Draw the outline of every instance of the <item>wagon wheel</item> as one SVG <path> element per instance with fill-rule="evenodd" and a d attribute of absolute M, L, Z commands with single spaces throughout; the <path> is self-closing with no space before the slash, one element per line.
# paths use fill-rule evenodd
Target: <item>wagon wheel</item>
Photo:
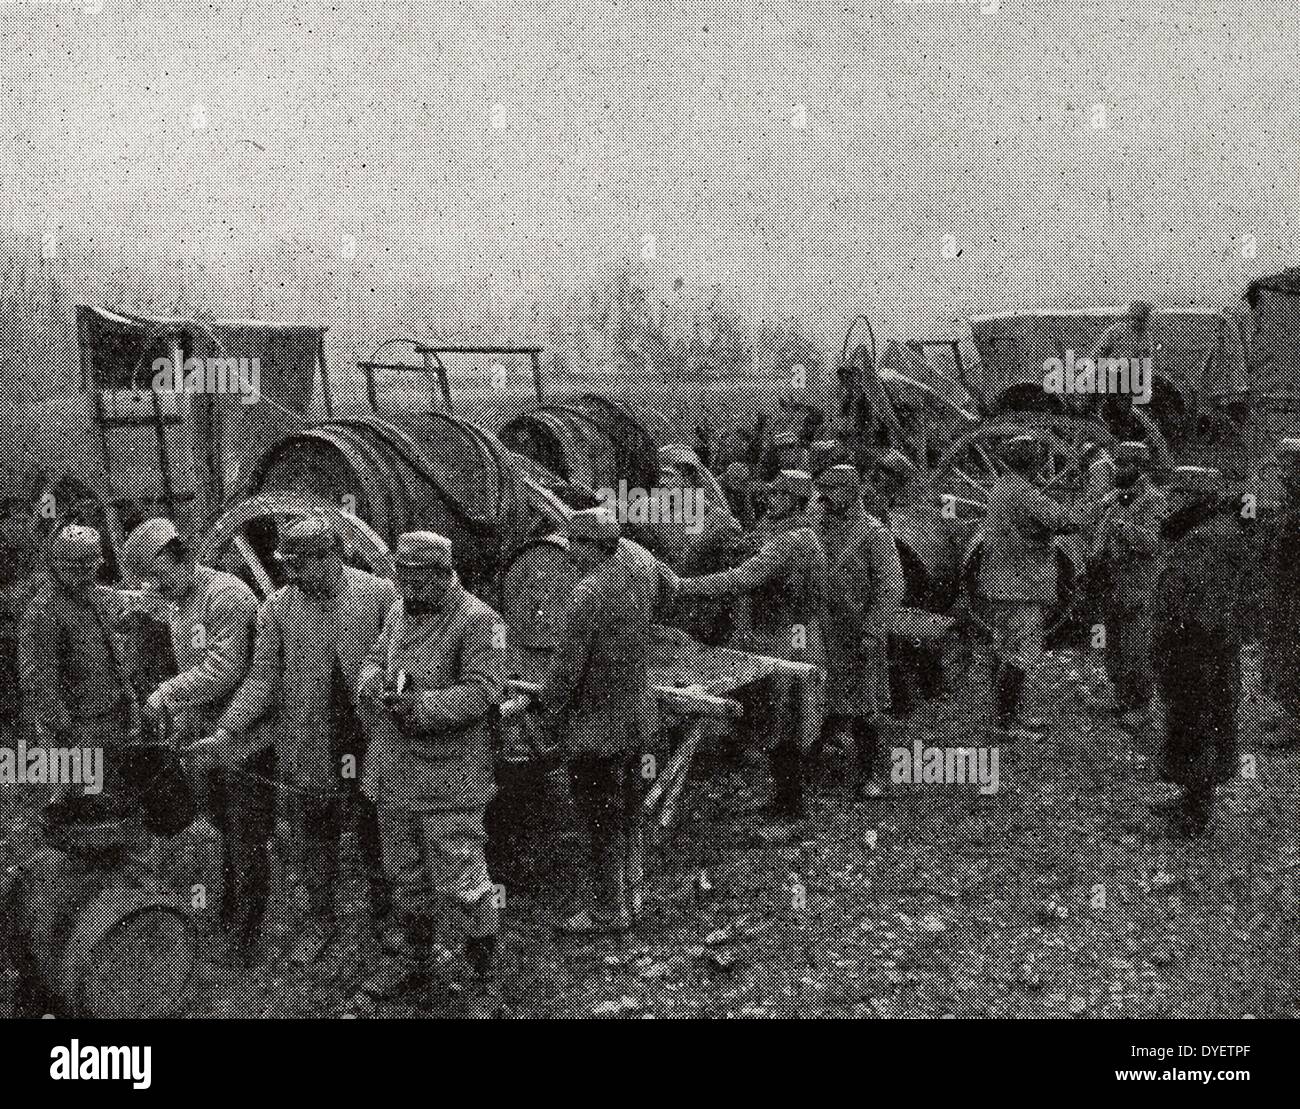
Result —
<path fill-rule="evenodd" d="M 343 539 L 348 562 L 383 577 L 392 577 L 396 569 L 389 548 L 382 538 L 362 520 L 323 500 L 289 493 L 270 493 L 251 497 L 230 507 L 205 528 L 196 545 L 197 558 L 203 565 L 220 566 L 245 575 L 256 592 L 264 598 L 282 583 L 282 575 L 271 557 L 276 539 L 286 526 L 309 515 L 325 516 Z"/>
<path fill-rule="evenodd" d="M 1068 507 L 1082 508 L 1087 500 L 1082 458 L 1089 443 L 1113 450 L 1118 440 L 1108 425 L 1098 420 L 1066 414 L 1008 413 L 988 419 L 956 439 L 941 454 L 933 470 L 916 476 L 904 490 L 904 498 L 937 511 L 942 519 L 954 520 L 955 536 L 963 545 L 960 563 L 960 579 L 974 623 L 987 633 L 983 601 L 975 587 L 983 545 L 983 527 L 993 480 L 1007 468 L 1000 458 L 1000 449 L 1010 438 L 1033 433 L 1047 446 L 1047 459 L 1035 478 L 1035 485 Z M 1081 587 L 1086 569 L 1086 553 L 1080 536 L 1068 536 L 1057 539 L 1058 603 L 1048 617 L 1048 638 L 1056 637 L 1067 626 L 1084 591 Z M 1168 466 L 1168 445 L 1152 419 L 1141 411 L 1133 412 L 1134 423 L 1151 450 L 1154 468 Z"/>

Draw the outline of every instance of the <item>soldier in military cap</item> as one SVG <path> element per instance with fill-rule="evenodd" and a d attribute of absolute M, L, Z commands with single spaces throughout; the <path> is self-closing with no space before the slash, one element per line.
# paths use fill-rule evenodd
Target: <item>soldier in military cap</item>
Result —
<path fill-rule="evenodd" d="M 758 552 L 733 569 L 681 580 L 680 595 L 744 598 L 748 603 L 749 628 L 737 636 L 734 645 L 753 652 L 817 666 L 825 664 L 824 641 L 828 595 L 827 554 L 805 511 L 813 489 L 811 475 L 801 471 L 783 471 L 771 485 L 771 513 L 754 531 Z M 745 707 L 745 732 L 769 749 L 775 791 L 769 813 L 784 825 L 804 818 L 803 779 L 804 754 L 795 709 L 793 679 L 783 674 L 774 674 L 738 694 Z"/>
<path fill-rule="evenodd" d="M 1146 721 L 1155 684 L 1150 662 L 1151 624 L 1151 600 L 1155 586 L 1160 548 L 1160 524 L 1169 509 L 1165 497 L 1150 479 L 1151 456 L 1149 447 L 1143 442 L 1125 441 L 1116 447 L 1115 489 L 1103 498 L 1091 554 L 1103 578 L 1102 611 L 1105 633 L 1105 663 L 1115 694 L 1115 714 L 1126 729 L 1136 730 Z"/>
<path fill-rule="evenodd" d="M 492 1016 L 500 1004 L 493 976 L 501 907 L 486 865 L 484 812 L 495 791 L 488 720 L 503 696 L 506 662 L 505 624 L 494 610 L 462 587 L 453 565 L 451 540 L 424 530 L 400 535 L 394 556 L 400 597 L 390 608 L 381 633 L 358 677 L 358 694 L 369 709 L 375 735 L 368 751 L 362 788 L 379 808 L 385 867 L 394 891 L 394 919 L 384 934 L 385 946 L 427 974 L 437 921 L 449 908 L 466 937 L 465 955 L 473 976 L 469 1002 L 471 1016 Z"/>
<path fill-rule="evenodd" d="M 155 615 L 168 626 L 177 671 L 152 690 L 143 707 L 152 717 L 170 721 L 176 733 L 195 740 L 209 732 L 248 673 L 259 601 L 250 587 L 234 575 L 199 564 L 189 544 L 171 520 L 158 518 L 142 522 L 127 537 L 121 554 L 124 567 L 145 586 L 146 595 L 163 602 Z M 251 960 L 267 903 L 269 875 L 269 843 L 274 831 L 276 796 L 275 750 L 268 730 L 252 728 L 229 766 L 211 765 L 212 748 L 199 748 L 196 758 L 203 780 L 203 795 L 210 818 L 223 837 L 223 876 L 221 918 L 237 958 Z"/>
<path fill-rule="evenodd" d="M 813 525 L 817 514 L 812 507 L 815 487 L 811 474 L 803 469 L 782 469 L 767 486 L 767 510 L 754 526 L 753 535 L 758 541 L 788 531 Z"/>
<path fill-rule="evenodd" d="M 226 765 L 238 758 L 246 736 L 259 722 L 274 729 L 278 771 L 287 788 L 291 824 L 299 854 L 299 875 L 306 886 L 316 928 L 306 933 L 296 956 L 308 961 L 316 956 L 333 934 L 339 842 L 346 824 L 354 823 L 370 887 L 371 906 L 377 925 L 388 918 L 389 906 L 375 805 L 358 789 L 367 736 L 356 710 L 356 680 L 398 594 L 392 582 L 346 564 L 341 538 L 327 517 L 312 515 L 291 524 L 282 532 L 276 554 L 290 581 L 263 602 L 258 613 L 253 657 L 248 674 L 210 738 L 218 760 Z"/>
<path fill-rule="evenodd" d="M 1160 770 L 1163 778 L 1181 788 L 1177 796 L 1153 806 L 1155 812 L 1169 816 L 1174 833 L 1198 835 L 1207 830 L 1217 784 L 1231 780 L 1237 773 L 1238 713 L 1242 687 L 1241 663 L 1243 583 L 1249 567 L 1249 546 L 1244 530 L 1248 523 L 1237 500 L 1226 496 L 1224 481 L 1218 470 L 1182 466 L 1174 471 L 1171 488 L 1181 504 L 1165 519 L 1161 532 L 1168 549 L 1157 584 L 1154 607 L 1153 660 L 1165 709 L 1166 727 Z"/>
<path fill-rule="evenodd" d="M 1024 686 L 1028 675 L 1035 669 L 1043 653 L 1046 611 L 1057 600 L 1057 578 L 1053 540 L 1056 536 L 1079 531 L 1083 523 L 1078 513 L 1056 502 L 1032 482 L 1045 460 L 1045 445 L 1033 435 L 1015 437 L 1004 444 L 1000 453 L 1007 468 L 992 485 L 986 524 L 986 542 L 979 573 L 979 586 L 988 603 L 994 638 L 993 682 L 994 736 L 1004 742 L 1027 737 L 1042 738 L 1042 723 L 1022 717 Z"/>
<path fill-rule="evenodd" d="M 102 540 L 98 529 L 70 523 L 49 539 L 46 556 L 49 574 L 26 609 L 19 627 L 18 658 L 23 715 L 30 743 L 104 749 L 105 780 L 100 804 L 116 812 L 130 806 L 115 772 L 120 763 L 113 753 L 139 737 L 140 719 L 128 652 L 117 631 L 126 616 L 119 594 L 95 580 L 103 563 Z M 72 798 L 83 793 L 79 787 L 62 790 L 63 797 Z"/>
<path fill-rule="evenodd" d="M 1268 564 L 1270 607 L 1262 676 L 1267 688 L 1278 700 L 1285 714 L 1282 729 L 1272 747 L 1289 748 L 1300 744 L 1300 438 L 1283 438 L 1279 445 L 1278 457 L 1283 499 Z"/>
<path fill-rule="evenodd" d="M 819 532 L 828 563 L 826 652 L 827 656 L 827 714 L 819 746 L 832 735 L 846 731 L 852 735 L 857 753 L 857 793 L 861 798 L 879 796 L 882 790 L 878 775 L 881 714 L 891 706 L 887 647 L 890 627 L 906 588 L 902 566 L 893 536 L 880 520 L 865 511 L 861 479 L 854 465 L 836 464 L 823 471 L 816 480 L 825 508 Z"/>
<path fill-rule="evenodd" d="M 782 470 L 797 470 L 808 471 L 812 463 L 808 442 L 795 432 L 781 432 L 774 436 L 772 446 L 772 458 L 778 472 Z"/>
<path fill-rule="evenodd" d="M 649 683 L 648 667 L 652 620 L 657 610 L 674 599 L 680 579 L 646 550 L 622 537 L 619 521 L 607 508 L 592 508 L 572 513 L 566 527 L 570 559 L 580 576 L 557 649 L 542 685 L 539 701 L 544 717 L 568 753 L 570 782 L 574 800 L 589 834 L 595 892 L 594 905 L 562 922 L 560 931 L 572 934 L 627 932 L 639 919 L 643 870 L 640 810 L 642 783 L 638 758 L 654 740 L 657 730 L 657 707 Z"/>

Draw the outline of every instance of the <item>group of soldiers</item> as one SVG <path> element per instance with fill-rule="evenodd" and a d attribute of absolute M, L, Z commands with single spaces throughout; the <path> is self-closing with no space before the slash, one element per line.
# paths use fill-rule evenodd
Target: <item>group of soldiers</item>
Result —
<path fill-rule="evenodd" d="M 101 746 L 109 754 L 139 737 L 143 721 L 166 722 L 166 734 L 183 737 L 224 845 L 224 928 L 235 956 L 254 959 L 267 903 L 269 846 L 279 811 L 287 817 L 313 926 L 323 941 L 334 928 L 341 839 L 352 830 L 366 876 L 376 938 L 416 981 L 439 986 L 431 968 L 437 927 L 450 916 L 464 933 L 468 1011 L 489 1016 L 501 1010 L 495 970 L 502 898 L 487 869 L 484 813 L 494 794 L 493 733 L 508 692 L 508 639 L 499 613 L 461 586 L 451 541 L 427 530 L 399 536 L 393 581 L 349 565 L 344 540 L 327 517 L 310 515 L 283 528 L 274 553 L 287 583 L 261 601 L 240 577 L 202 564 L 171 520 L 147 520 L 126 537 L 121 559 L 169 629 L 177 671 L 138 698 L 118 642 L 124 594 L 96 583 L 103 557 L 99 532 L 77 524 L 59 529 L 47 546 L 48 573 L 21 618 L 17 652 L 24 724 L 37 742 Z M 641 912 L 642 753 L 656 745 L 661 722 L 647 676 L 654 623 L 669 621 L 750 653 L 825 669 L 821 730 L 805 728 L 788 670 L 741 689 L 743 738 L 768 751 L 772 776 L 771 818 L 788 824 L 804 819 L 808 766 L 828 746 L 855 750 L 851 787 L 864 803 L 884 794 L 882 730 L 890 705 L 890 636 L 906 588 L 901 558 L 871 484 L 850 462 L 780 470 L 763 490 L 766 504 L 747 531 L 731 483 L 717 481 L 687 447 L 662 451 L 659 484 L 701 488 L 707 508 L 698 528 L 671 521 L 633 536 L 607 507 L 574 509 L 565 523 L 568 556 L 578 578 L 557 649 L 534 700 L 535 717 L 565 751 L 572 800 L 590 840 L 593 895 L 587 907 L 557 924 L 566 935 L 615 934 L 635 929 Z M 1057 601 L 1057 537 L 1077 533 L 1088 540 L 1117 720 L 1135 734 L 1148 725 L 1157 684 L 1168 720 L 1161 772 L 1180 792 L 1162 807 L 1178 830 L 1196 835 L 1208 824 L 1216 786 L 1236 771 L 1236 715 L 1240 694 L 1245 514 L 1215 471 L 1182 467 L 1165 488 L 1155 485 L 1145 444 L 1120 443 L 1104 490 L 1068 508 L 1034 484 L 1047 456 L 1041 440 L 1023 435 L 1003 444 L 978 579 L 992 631 L 991 736 L 1002 744 L 1043 737 L 1043 726 L 1026 714 L 1026 688 L 1043 654 L 1047 613 Z"/>

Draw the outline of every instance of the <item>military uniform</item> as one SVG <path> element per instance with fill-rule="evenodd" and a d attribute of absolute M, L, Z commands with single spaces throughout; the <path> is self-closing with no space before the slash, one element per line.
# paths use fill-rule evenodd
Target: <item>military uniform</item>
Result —
<path fill-rule="evenodd" d="M 117 631 L 125 616 L 117 591 L 95 584 L 84 595 L 70 592 L 55 579 L 43 581 L 19 622 L 18 661 L 24 724 L 31 740 L 44 745 L 104 749 L 104 779 L 102 796 L 88 802 L 94 807 L 106 807 L 109 814 L 123 815 L 131 806 L 120 771 L 123 764 L 117 752 L 140 737 L 139 709 L 131 679 L 126 645 Z M 80 789 L 62 790 L 64 796 L 79 796 Z"/>
<path fill-rule="evenodd" d="M 652 620 L 657 608 L 672 600 L 680 579 L 645 549 L 620 537 L 617 520 L 601 510 L 584 510 L 569 520 L 570 543 L 577 534 L 588 542 L 617 543 L 613 552 L 576 586 L 557 650 L 544 679 L 539 700 L 547 722 L 568 752 L 572 795 L 589 832 L 595 878 L 597 913 L 601 921 L 620 931 L 633 925 L 640 913 L 640 886 L 643 873 L 640 813 L 643 783 L 638 764 L 639 755 L 653 744 L 658 730 L 657 702 L 649 685 L 648 667 Z"/>
<path fill-rule="evenodd" d="M 392 582 L 345 564 L 335 594 L 323 597 L 309 595 L 297 584 L 286 585 L 264 601 L 258 611 L 254 651 L 249 673 L 219 721 L 218 729 L 238 737 L 260 723 L 273 729 L 279 776 L 288 787 L 291 826 L 299 852 L 299 873 L 307 888 L 315 917 L 332 921 L 340 839 L 348 819 L 355 819 L 359 846 L 366 866 L 374 914 L 382 920 L 389 911 L 374 804 L 360 793 L 358 781 L 367 739 L 355 706 L 355 681 L 398 594 Z M 300 522 L 287 532 L 280 544 L 293 541 Z M 317 542 L 313 535 L 304 538 L 303 546 Z"/>
<path fill-rule="evenodd" d="M 985 547 L 979 573 L 979 588 L 988 601 L 994 648 L 995 720 L 1005 734 L 1019 721 L 1024 681 L 1042 659 L 1047 609 L 1057 601 L 1057 577 L 1053 537 L 1077 531 L 1083 526 L 1078 514 L 1054 501 L 1013 468 L 999 475 L 992 486 L 985 528 Z M 1023 437 L 1006 443 L 1003 456 L 1013 465 L 1027 467 L 1042 449 L 1033 438 Z"/>
<path fill-rule="evenodd" d="M 194 564 L 189 589 L 172 603 L 166 616 L 177 673 L 161 682 L 149 701 L 169 713 L 178 732 L 191 738 L 207 736 L 246 676 L 252 652 L 258 600 L 252 590 L 235 575 Z M 216 767 L 203 776 L 202 791 L 207 813 L 222 836 L 222 921 L 246 955 L 257 936 L 267 905 L 269 877 L 269 843 L 274 831 L 277 798 L 275 756 L 269 735 L 254 727 L 232 765 Z M 122 560 L 141 580 L 149 580 L 159 557 L 180 536 L 172 521 L 159 518 L 140 523 L 125 540 Z"/>
<path fill-rule="evenodd" d="M 1155 689 L 1150 660 L 1151 628 L 1151 601 L 1157 578 L 1157 561 L 1160 550 L 1160 523 L 1168 508 L 1162 492 L 1143 474 L 1132 488 L 1114 490 L 1103 499 L 1094 555 L 1100 561 L 1105 578 L 1102 609 L 1105 632 L 1105 667 L 1115 690 L 1118 713 L 1145 713 Z"/>
<path fill-rule="evenodd" d="M 129 650 L 118 630 L 127 619 L 120 594 L 90 579 L 100 564 L 100 535 L 95 529 L 70 525 L 51 541 L 51 575 L 41 583 L 18 624 L 18 682 L 22 690 L 22 719 L 31 740 L 40 744 L 104 749 L 104 791 L 95 797 L 78 787 L 60 789 L 60 796 L 98 813 L 123 815 L 135 805 L 126 783 L 120 749 L 139 738 L 140 720 Z M 86 588 L 75 588 L 60 578 L 62 569 L 81 569 Z"/>
<path fill-rule="evenodd" d="M 1242 586 L 1248 555 L 1239 522 L 1209 502 L 1198 518 L 1180 510 L 1181 530 L 1192 524 L 1185 534 L 1172 536 L 1155 594 L 1153 659 L 1166 712 L 1166 733 L 1160 766 L 1162 777 L 1184 789 L 1171 810 L 1187 830 L 1201 831 L 1210 817 L 1216 783 L 1229 781 L 1237 773 L 1238 715 L 1242 689 Z"/>
<path fill-rule="evenodd" d="M 379 808 L 385 867 L 393 887 L 394 911 L 409 922 L 434 921 L 448 905 L 459 911 L 468 938 L 494 937 L 499 930 L 498 907 L 485 860 L 484 810 L 495 792 L 488 716 L 502 699 L 506 662 L 499 614 L 456 583 L 438 610 L 415 618 L 408 615 L 404 601 L 395 601 L 358 683 L 363 693 L 380 685 L 395 690 L 399 675 L 406 674 L 406 691 L 416 699 L 409 726 L 382 714 L 371 713 L 374 738 L 368 751 L 362 787 Z"/>
<path fill-rule="evenodd" d="M 893 618 L 907 588 L 896 543 L 885 525 L 867 512 L 859 496 L 842 515 L 828 505 L 819 530 L 828 565 L 826 650 L 827 660 L 827 718 L 823 734 L 846 722 L 855 733 L 861 774 L 869 778 L 876 759 L 878 716 L 890 707 L 888 640 Z M 853 471 L 851 488 L 857 491 L 857 475 Z M 836 476 L 822 475 L 828 482 Z"/>
<path fill-rule="evenodd" d="M 1284 732 L 1275 746 L 1293 746 L 1300 738 L 1300 439 L 1283 439 L 1278 456 L 1283 464 L 1283 502 L 1269 558 L 1270 601 L 1261 676 L 1269 693 L 1278 700 L 1286 715 Z"/>
<path fill-rule="evenodd" d="M 682 581 L 682 596 L 744 596 L 748 597 L 750 630 L 737 638 L 734 645 L 743 650 L 821 667 L 826 663 L 824 640 L 828 594 L 828 570 L 826 553 L 814 529 L 792 519 L 787 527 L 779 519 L 758 533 L 762 543 L 756 554 L 735 568 Z M 802 813 L 801 749 L 804 741 L 797 727 L 794 679 L 784 674 L 773 674 L 751 689 L 738 692 L 746 713 L 746 732 L 769 748 L 776 785 L 774 808 L 781 817 L 796 817 Z"/>

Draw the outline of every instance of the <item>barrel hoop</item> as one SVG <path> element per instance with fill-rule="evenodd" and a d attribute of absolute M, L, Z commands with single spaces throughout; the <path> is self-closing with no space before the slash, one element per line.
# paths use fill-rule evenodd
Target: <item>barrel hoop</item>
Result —
<path fill-rule="evenodd" d="M 455 517 L 471 529 L 481 532 L 494 530 L 490 518 L 477 516 L 444 488 L 440 479 L 429 470 L 425 456 L 416 441 L 399 428 L 381 421 L 365 420 L 333 421 L 319 427 L 341 426 L 347 428 L 359 428 L 370 432 L 383 441 L 404 462 L 410 466 L 422 480 L 428 483 L 438 497 Z M 461 422 L 438 414 L 430 414 L 439 416 L 462 428 Z"/>
<path fill-rule="evenodd" d="M 82 992 L 87 961 L 97 945 L 133 918 L 147 911 L 171 912 L 183 923 L 191 942 L 190 963 L 187 971 L 186 986 L 192 977 L 197 964 L 196 934 L 192 920 L 173 900 L 156 890 L 110 886 L 100 892 L 79 914 L 76 926 L 65 947 L 60 959 L 58 989 L 63 1000 L 77 1013 L 82 1012 L 85 1001 Z"/>
<path fill-rule="evenodd" d="M 407 484 L 389 453 L 376 447 L 371 438 L 349 428 L 330 428 L 330 434 L 343 442 L 351 444 L 356 458 L 368 466 L 382 505 L 372 503 L 374 498 L 368 496 L 372 521 L 378 522 L 378 514 L 382 507 L 384 514 L 382 531 L 392 544 L 396 536 L 405 530 L 411 513 L 412 498 Z"/>

